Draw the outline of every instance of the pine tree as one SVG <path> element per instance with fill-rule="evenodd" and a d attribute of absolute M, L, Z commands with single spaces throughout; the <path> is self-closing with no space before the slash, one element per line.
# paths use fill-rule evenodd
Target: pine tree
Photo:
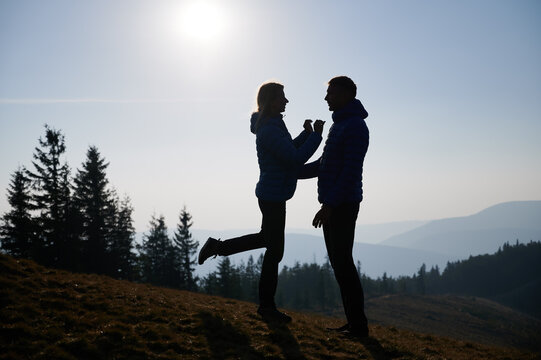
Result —
<path fill-rule="evenodd" d="M 81 263 L 82 256 L 80 239 L 82 219 L 80 212 L 74 201 L 71 191 L 72 186 L 70 182 L 69 172 L 64 172 L 61 184 L 61 191 L 62 207 L 64 210 L 64 223 L 63 232 L 64 245 L 62 259 L 63 267 L 72 271 L 82 271 L 84 270 Z"/>
<path fill-rule="evenodd" d="M 32 197 L 30 192 L 31 182 L 26 173 L 26 169 L 23 167 L 15 171 L 12 175 L 10 186 L 7 191 L 8 193 L 7 198 L 12 209 L 2 216 L 2 224 L 0 227 L 1 246 L 6 252 L 15 257 L 20 257 L 33 259 L 35 255 L 33 252 L 34 228 L 34 223 L 31 215 L 32 205 L 31 201 Z"/>
<path fill-rule="evenodd" d="M 179 279 L 177 270 L 178 266 L 176 259 L 175 250 L 168 235 L 167 229 L 163 215 L 161 215 L 157 218 L 153 216 L 150 222 L 150 229 L 148 235 L 144 235 L 142 244 L 137 246 L 140 253 L 141 269 L 141 276 L 143 281 L 158 285 L 174 287 L 179 287 Z"/>
<path fill-rule="evenodd" d="M 69 254 L 73 244 L 69 244 L 69 234 L 68 219 L 70 199 L 69 176 L 70 171 L 67 163 L 61 164 L 61 157 L 66 150 L 64 136 L 61 132 L 50 128 L 46 125 L 45 139 L 39 138 L 39 147 L 36 147 L 33 157 L 34 172 L 28 171 L 28 175 L 32 182 L 32 186 L 36 190 L 32 197 L 39 214 L 37 220 L 38 237 L 36 242 L 37 248 L 36 260 L 46 265 L 66 268 L 68 263 L 73 260 L 73 254 Z"/>
<path fill-rule="evenodd" d="M 115 212 L 113 233 L 109 245 L 109 257 L 111 261 L 112 268 L 111 276 L 122 279 L 133 280 L 137 280 L 137 259 L 133 251 L 134 247 L 135 231 L 132 217 L 133 209 L 130 200 L 127 196 L 121 201 L 114 195 Z"/>
<path fill-rule="evenodd" d="M 233 298 L 240 298 L 242 294 L 241 295 L 240 281 L 240 277 L 237 270 L 228 257 L 223 257 L 218 264 L 218 272 L 219 295 L 226 297 Z"/>
<path fill-rule="evenodd" d="M 381 279 L 381 290 L 382 294 L 386 294 L 390 292 L 389 289 L 389 283 L 388 278 L 386 273 L 385 271 Z"/>
<path fill-rule="evenodd" d="M 424 295 L 426 291 L 426 282 L 425 284 L 426 278 L 426 265 L 423 263 L 418 272 L 416 282 L 417 280 L 417 290 L 420 294 Z"/>
<path fill-rule="evenodd" d="M 179 223 L 173 239 L 174 242 L 178 248 L 179 271 L 180 275 L 180 288 L 193 291 L 197 290 L 197 279 L 194 278 L 194 274 L 196 262 L 196 258 L 194 256 L 197 252 L 199 244 L 197 241 L 192 238 L 192 234 L 190 232 L 190 228 L 193 224 L 191 220 L 192 219 L 191 215 L 187 212 L 185 206 L 181 211 L 179 218 Z"/>
<path fill-rule="evenodd" d="M 220 289 L 219 280 L 216 272 L 211 272 L 213 273 L 210 273 L 202 279 L 200 288 L 202 289 L 204 293 L 214 295 L 220 294 Z"/>
<path fill-rule="evenodd" d="M 245 296 L 246 300 L 255 302 L 258 298 L 258 288 L 259 274 L 256 268 L 256 264 L 255 263 L 252 255 L 250 255 L 247 262 L 246 266 L 244 268 L 242 279 L 243 279 L 242 284 L 242 291 Z"/>
<path fill-rule="evenodd" d="M 78 172 L 75 178 L 75 203 L 81 214 L 82 220 L 82 232 L 81 237 L 83 245 L 83 257 L 86 261 L 84 270 L 95 273 L 110 273 L 111 261 L 108 256 L 109 243 L 113 234 L 114 221 L 116 208 L 111 192 L 107 189 L 108 182 L 106 175 L 106 170 L 108 165 L 102 157 L 96 147 L 91 146 L 87 152 L 87 158 Z"/>

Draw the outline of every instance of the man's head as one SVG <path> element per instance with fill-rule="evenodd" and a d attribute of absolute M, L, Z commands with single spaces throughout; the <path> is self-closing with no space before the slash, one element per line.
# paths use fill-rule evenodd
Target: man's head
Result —
<path fill-rule="evenodd" d="M 340 110 L 342 108 L 350 102 L 356 97 L 356 93 L 357 89 L 355 83 L 349 78 L 345 76 L 340 76 L 334 78 L 329 81 L 328 85 L 327 94 L 325 98 L 329 106 L 329 110 L 332 111 Z"/>

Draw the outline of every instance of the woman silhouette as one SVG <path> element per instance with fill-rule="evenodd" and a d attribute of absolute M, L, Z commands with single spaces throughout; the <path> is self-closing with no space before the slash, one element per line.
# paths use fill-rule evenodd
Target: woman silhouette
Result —
<path fill-rule="evenodd" d="M 292 318 L 277 310 L 274 298 L 277 285 L 279 263 L 283 257 L 286 210 L 286 201 L 292 197 L 295 191 L 298 173 L 303 164 L 314 154 L 322 139 L 323 121 L 317 119 L 312 130 L 311 120 L 305 120 L 304 129 L 297 138 L 293 139 L 287 129 L 282 115 L 289 100 L 285 97 L 283 85 L 274 82 L 264 84 L 259 88 L 257 99 L 258 111 L 251 115 L 251 130 L 256 136 L 256 146 L 260 175 L 255 191 L 262 215 L 261 232 L 221 241 L 210 237 L 201 249 L 198 260 L 199 264 L 203 264 L 205 260 L 212 256 L 226 256 L 253 249 L 266 248 L 259 283 L 259 305 L 258 312 L 266 321 L 290 322 Z"/>

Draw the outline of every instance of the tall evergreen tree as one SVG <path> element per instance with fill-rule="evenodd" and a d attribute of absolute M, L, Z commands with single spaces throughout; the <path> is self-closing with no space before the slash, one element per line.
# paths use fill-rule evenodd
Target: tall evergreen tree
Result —
<path fill-rule="evenodd" d="M 46 125 L 45 139 L 39 138 L 39 146 L 35 148 L 33 165 L 36 171 L 28 171 L 28 176 L 32 181 L 34 190 L 33 200 L 39 213 L 37 220 L 38 233 L 37 244 L 37 260 L 43 264 L 58 267 L 66 268 L 72 259 L 70 252 L 73 244 L 69 244 L 68 219 L 70 199 L 69 176 L 70 171 L 66 162 L 61 163 L 61 157 L 66 150 L 64 136 L 61 132 L 50 128 Z"/>
<path fill-rule="evenodd" d="M 426 291 L 426 265 L 423 263 L 418 272 L 417 281 L 417 289 L 418 293 L 424 295 Z"/>
<path fill-rule="evenodd" d="M 233 298 L 241 298 L 240 277 L 238 272 L 235 266 L 230 261 L 229 257 L 223 257 L 218 264 L 218 272 L 217 270 L 219 289 L 219 295 L 226 297 Z"/>
<path fill-rule="evenodd" d="M 242 291 L 244 295 L 246 300 L 256 302 L 258 299 L 258 290 L 259 274 L 257 270 L 255 262 L 252 255 L 250 255 L 246 264 L 242 277 Z"/>
<path fill-rule="evenodd" d="M 179 222 L 173 240 L 178 248 L 179 271 L 180 277 L 180 287 L 184 289 L 194 291 L 197 287 L 197 281 L 194 276 L 196 261 L 195 255 L 197 251 L 199 243 L 193 239 L 189 228 L 193 225 L 191 215 L 187 212 L 185 206 L 181 211 L 179 218 Z"/>
<path fill-rule="evenodd" d="M 178 263 L 176 259 L 175 249 L 169 237 L 164 217 L 162 215 L 157 218 L 153 216 L 150 222 L 150 229 L 148 235 L 144 235 L 142 244 L 137 246 L 140 253 L 141 269 L 141 273 L 142 280 L 157 285 L 175 287 L 179 287 L 179 281 L 177 269 Z"/>
<path fill-rule="evenodd" d="M 134 247 L 135 231 L 132 217 L 133 209 L 130 200 L 127 196 L 121 201 L 115 196 L 114 204 L 116 208 L 114 220 L 114 228 L 111 240 L 109 245 L 110 249 L 109 256 L 111 260 L 112 268 L 111 276 L 122 279 L 133 280 L 137 280 L 137 259 L 133 251 Z"/>
<path fill-rule="evenodd" d="M 81 263 L 82 256 L 80 239 L 82 219 L 81 214 L 75 203 L 71 193 L 72 185 L 70 182 L 69 172 L 64 172 L 61 184 L 61 192 L 62 206 L 64 213 L 63 240 L 62 263 L 64 268 L 73 271 L 80 271 L 84 270 Z"/>
<path fill-rule="evenodd" d="M 111 265 L 108 256 L 108 249 L 109 243 L 113 234 L 114 218 L 116 209 L 113 197 L 107 187 L 108 183 L 106 176 L 106 170 L 108 165 L 102 157 L 96 147 L 92 146 L 87 150 L 87 158 L 78 172 L 75 178 L 75 203 L 81 214 L 82 220 L 82 232 L 81 237 L 83 245 L 83 257 L 85 260 L 85 270 L 94 273 L 109 273 Z"/>
<path fill-rule="evenodd" d="M 202 278 L 200 285 L 200 289 L 205 293 L 215 295 L 220 294 L 220 286 L 216 271 L 211 273 L 207 274 L 208 275 Z"/>
<path fill-rule="evenodd" d="M 12 210 L 2 215 L 2 222 L 0 226 L 0 236 L 1 246 L 6 252 L 15 257 L 34 258 L 35 254 L 32 249 L 34 237 L 34 223 L 31 214 L 32 207 L 31 182 L 26 173 L 26 169 L 23 167 L 15 171 L 12 175 L 10 186 L 7 191 L 8 193 L 7 197 Z"/>

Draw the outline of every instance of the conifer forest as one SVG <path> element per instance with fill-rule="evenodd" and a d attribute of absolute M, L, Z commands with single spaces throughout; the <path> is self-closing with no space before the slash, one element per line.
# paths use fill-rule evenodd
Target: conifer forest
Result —
<path fill-rule="evenodd" d="M 6 192 L 10 209 L 0 217 L 0 239 L 2 251 L 16 258 L 30 259 L 46 266 L 76 272 L 102 274 L 115 278 L 257 302 L 259 277 L 263 256 L 234 265 L 227 256 L 219 258 L 217 270 L 201 278 L 195 275 L 199 242 L 191 235 L 192 217 L 186 208 L 180 209 L 176 229 L 171 237 L 162 214 L 149 219 L 149 229 L 137 243 L 132 215 L 134 210 L 128 196 L 119 196 L 118 191 L 110 185 L 107 176 L 108 163 L 97 147 L 91 145 L 86 152 L 86 159 L 73 171 L 65 159 L 66 150 L 64 133 L 46 125 L 44 136 L 39 139 L 29 167 L 21 166 L 12 173 L 9 187 Z M 541 318 L 539 303 L 541 296 L 541 243 L 513 244 L 505 243 L 497 253 L 477 256 L 465 260 L 449 263 L 443 271 L 436 267 L 428 268 L 422 263 L 417 273 L 395 278 L 383 274 L 375 280 L 362 273 L 362 264 L 358 262 L 357 267 L 366 298 L 388 294 L 455 294 L 485 297 Z M 283 266 L 280 272 L 276 300 L 279 307 L 327 313 L 331 313 L 341 306 L 341 296 L 329 261 L 322 264 L 312 263 L 296 264 L 292 267 Z"/>

